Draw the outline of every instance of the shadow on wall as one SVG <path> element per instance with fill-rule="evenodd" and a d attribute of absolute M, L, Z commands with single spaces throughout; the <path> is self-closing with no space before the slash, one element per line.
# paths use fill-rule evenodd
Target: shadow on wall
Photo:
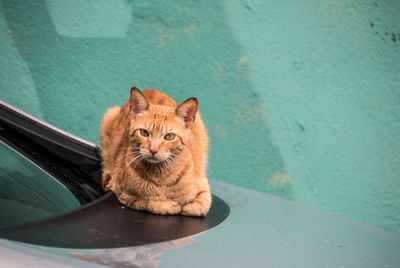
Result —
<path fill-rule="evenodd" d="M 39 118 L 43 118 L 40 108 L 40 104 L 39 100 L 33 79 L 32 79 L 30 71 L 26 63 L 19 53 L 18 49 L 16 49 L 11 37 L 14 33 L 7 26 L 6 20 L 5 20 L 1 3 L 0 4 L 0 53 L 1 57 L 0 62 L 1 69 L 0 74 L 0 99 L 19 107 L 23 107 L 25 111 Z"/>
<path fill-rule="evenodd" d="M 10 0 L 2 3 L 9 34 L 23 60 L 29 69 L 36 87 L 44 120 L 97 143 L 99 123 L 106 108 L 121 104 L 126 100 L 131 86 L 142 88 L 156 88 L 166 92 L 179 102 L 193 95 L 199 99 L 201 112 L 209 130 L 211 141 L 208 172 L 210 179 L 219 180 L 293 199 L 293 191 L 278 148 L 272 143 L 265 116 L 267 109 L 250 82 L 247 70 L 247 57 L 233 36 L 222 3 L 198 2 L 160 2 L 156 3 L 127 1 L 68 2 L 59 0 L 30 2 Z"/>

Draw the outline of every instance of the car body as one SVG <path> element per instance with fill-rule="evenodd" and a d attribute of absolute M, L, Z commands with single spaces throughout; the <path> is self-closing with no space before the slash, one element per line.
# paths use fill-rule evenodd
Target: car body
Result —
<path fill-rule="evenodd" d="M 47 124 L 1 101 L 0 106 L 0 129 L 2 160 L 2 172 L 14 166 L 14 171 L 20 169 L 9 160 L 16 156 L 18 164 L 25 161 L 30 170 L 25 182 L 14 182 L 25 174 L 18 171 L 11 176 L 1 174 L 2 185 L 20 185 L 17 192 L 24 193 L 18 200 L 26 205 L 21 209 L 10 209 L 3 199 L 2 227 L 0 227 L 0 258 L 4 267 L 158 267 L 400 267 L 400 236 L 344 217 L 263 193 L 212 180 L 210 182 L 213 195 L 213 205 L 206 218 L 199 218 L 180 216 L 162 216 L 131 210 L 120 205 L 112 193 L 103 193 L 100 187 L 101 163 L 97 146 Z M 43 174 L 46 178 L 37 190 L 32 181 L 39 183 L 39 179 Z M 37 217 L 40 211 L 46 209 L 51 212 Z M 25 218 L 29 211 L 33 211 L 31 218 Z M 29 199 L 30 193 L 38 197 Z M 10 222 L 13 214 L 17 220 Z M 43 204 L 43 208 L 37 207 L 39 203 Z"/>

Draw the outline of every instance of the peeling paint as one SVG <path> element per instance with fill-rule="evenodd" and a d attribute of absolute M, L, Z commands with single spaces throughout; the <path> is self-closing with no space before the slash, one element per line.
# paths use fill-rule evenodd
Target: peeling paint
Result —
<path fill-rule="evenodd" d="M 220 139 L 225 139 L 228 135 L 228 134 L 224 126 L 222 125 L 216 125 L 216 130 L 218 137 L 222 138 Z"/>
<path fill-rule="evenodd" d="M 235 114 L 235 123 L 238 124 L 248 124 L 252 123 L 256 121 L 260 121 L 263 122 L 264 128 L 267 124 L 265 116 L 266 114 L 266 109 L 265 104 L 261 103 L 258 107 L 240 97 L 238 97 L 238 103 L 236 107 Z"/>
<path fill-rule="evenodd" d="M 344 18 L 352 18 L 352 20 L 359 21 L 361 20 L 361 17 L 359 13 L 356 9 L 354 4 L 352 2 L 343 0 L 325 1 L 314 0 L 314 3 L 317 4 L 321 11 L 324 15 L 333 19 L 337 24 L 344 25 L 343 17 Z"/>
<path fill-rule="evenodd" d="M 192 26 L 186 27 L 185 26 L 184 31 L 192 38 L 194 38 L 194 33 L 196 29 L 196 26 L 194 25 L 190 25 Z"/>
<path fill-rule="evenodd" d="M 275 187 L 279 188 L 283 190 L 288 182 L 290 182 L 290 178 L 288 174 L 286 173 L 277 172 L 272 176 L 270 177 L 268 181 L 269 185 L 271 185 Z"/>
<path fill-rule="evenodd" d="M 247 56 L 243 56 L 238 60 L 237 65 L 238 71 L 241 72 L 242 70 L 242 65 L 247 62 L 248 62 L 248 58 Z"/>
<path fill-rule="evenodd" d="M 214 64 L 209 66 L 209 68 L 212 72 L 213 79 L 216 80 L 220 80 L 222 78 L 224 69 L 221 63 L 219 62 L 215 62 Z"/>
<path fill-rule="evenodd" d="M 173 39 L 174 41 L 174 36 L 170 29 L 169 29 L 165 27 L 159 26 L 161 27 L 155 27 L 155 29 L 157 33 L 159 46 L 165 46 L 167 43 L 172 41 Z"/>

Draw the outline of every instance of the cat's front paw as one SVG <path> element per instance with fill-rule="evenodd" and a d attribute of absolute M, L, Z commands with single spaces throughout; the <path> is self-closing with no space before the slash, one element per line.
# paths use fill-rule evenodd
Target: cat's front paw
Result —
<path fill-rule="evenodd" d="M 111 174 L 104 172 L 103 173 L 103 174 L 101 182 L 102 189 L 105 191 L 111 190 L 111 186 L 110 182 L 112 177 L 111 178 Z"/>
<path fill-rule="evenodd" d="M 194 203 L 190 203 L 182 207 L 182 209 L 181 214 L 187 216 L 205 217 L 208 212 L 209 208 L 209 206 L 206 206 L 198 202 L 192 202 Z"/>
<path fill-rule="evenodd" d="M 182 208 L 180 204 L 174 201 L 170 200 L 165 200 L 167 201 L 153 201 L 149 202 L 149 211 L 155 214 L 168 215 L 173 215 L 178 214 L 181 212 Z"/>

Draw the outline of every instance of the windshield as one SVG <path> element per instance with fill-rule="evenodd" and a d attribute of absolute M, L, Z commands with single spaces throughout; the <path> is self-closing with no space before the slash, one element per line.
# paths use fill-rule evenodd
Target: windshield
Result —
<path fill-rule="evenodd" d="M 6 145 L 0 141 L 0 228 L 18 225 L 62 213 L 81 206 L 73 194 L 66 188 L 38 167 Z"/>

